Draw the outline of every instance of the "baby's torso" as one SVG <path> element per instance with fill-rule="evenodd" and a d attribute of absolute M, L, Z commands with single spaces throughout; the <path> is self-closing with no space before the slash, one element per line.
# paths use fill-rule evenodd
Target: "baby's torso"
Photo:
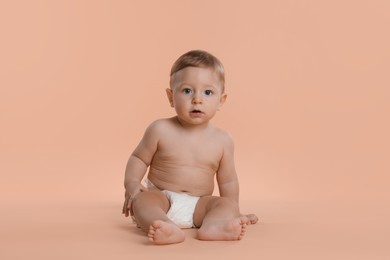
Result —
<path fill-rule="evenodd" d="M 215 129 L 204 132 L 187 132 L 172 126 L 172 129 L 168 129 L 162 133 L 158 143 L 158 147 L 150 166 L 148 177 L 158 188 L 178 192 L 185 192 L 192 195 L 199 196 L 211 195 L 214 187 L 214 176 L 219 167 L 219 163 L 223 154 L 223 143 Z"/>

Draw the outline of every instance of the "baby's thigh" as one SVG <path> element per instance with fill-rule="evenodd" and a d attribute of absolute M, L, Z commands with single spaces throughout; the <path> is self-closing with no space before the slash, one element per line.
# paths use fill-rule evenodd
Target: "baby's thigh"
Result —
<path fill-rule="evenodd" d="M 168 199 L 164 193 L 157 189 L 152 189 L 152 190 L 141 192 L 136 195 L 132 202 L 132 209 L 136 211 L 143 208 L 158 207 L 162 209 L 165 213 L 169 210 L 170 204 L 169 200 Z"/>

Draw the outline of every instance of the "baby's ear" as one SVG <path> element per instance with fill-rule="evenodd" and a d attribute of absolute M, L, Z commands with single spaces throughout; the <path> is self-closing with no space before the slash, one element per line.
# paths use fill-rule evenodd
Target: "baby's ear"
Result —
<path fill-rule="evenodd" d="M 171 107 L 174 107 L 173 100 L 173 92 L 171 88 L 167 88 L 166 91 L 167 96 L 170 103 Z"/>
<path fill-rule="evenodd" d="M 221 95 L 219 108 L 221 108 L 225 102 L 227 98 L 227 94 L 225 93 L 224 93 Z"/>

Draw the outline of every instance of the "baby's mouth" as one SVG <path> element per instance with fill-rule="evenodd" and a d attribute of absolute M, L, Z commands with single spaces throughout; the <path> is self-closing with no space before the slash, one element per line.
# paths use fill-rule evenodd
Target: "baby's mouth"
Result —
<path fill-rule="evenodd" d="M 196 113 L 197 114 L 204 113 L 200 110 L 197 110 L 195 109 L 190 112 L 192 113 Z"/>
<path fill-rule="evenodd" d="M 204 114 L 201 110 L 193 109 L 195 110 L 191 110 L 190 113 L 191 115 L 196 116 L 200 116 Z"/>

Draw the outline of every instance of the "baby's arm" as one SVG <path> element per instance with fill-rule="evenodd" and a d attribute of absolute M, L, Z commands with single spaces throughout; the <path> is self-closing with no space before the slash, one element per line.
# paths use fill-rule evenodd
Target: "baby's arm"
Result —
<path fill-rule="evenodd" d="M 224 151 L 217 174 L 217 180 L 219 188 L 220 196 L 230 198 L 239 203 L 239 187 L 238 178 L 235 170 L 234 159 L 234 144 L 232 138 L 229 136 L 227 136 L 224 147 Z M 254 214 L 240 214 L 245 217 L 249 220 L 248 224 L 256 224 L 258 221 L 258 217 Z"/>
<path fill-rule="evenodd" d="M 146 171 L 150 164 L 153 156 L 157 149 L 158 138 L 157 131 L 157 122 L 154 122 L 147 128 L 143 137 L 139 144 L 131 155 L 129 159 L 126 167 L 124 185 L 126 190 L 125 195 L 125 200 L 123 208 L 123 213 L 126 217 L 129 215 L 129 211 L 131 211 L 131 202 L 135 195 L 142 191 L 145 191 L 146 189 L 141 183 L 142 179 L 145 175 Z"/>
<path fill-rule="evenodd" d="M 219 190 L 220 196 L 229 198 L 239 203 L 239 184 L 238 179 L 235 168 L 234 159 L 234 143 L 232 137 L 228 135 L 224 139 L 224 149 L 222 158 L 220 162 L 219 168 L 217 172 L 217 179 Z"/>

